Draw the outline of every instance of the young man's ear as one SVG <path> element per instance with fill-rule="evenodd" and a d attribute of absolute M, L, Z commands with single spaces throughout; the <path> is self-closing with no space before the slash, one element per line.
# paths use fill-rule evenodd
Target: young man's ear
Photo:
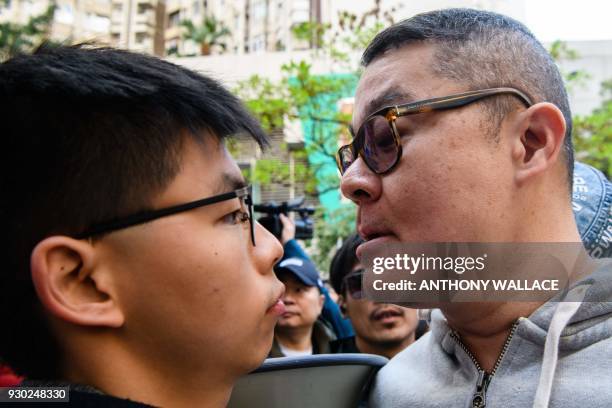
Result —
<path fill-rule="evenodd" d="M 48 311 L 58 318 L 78 325 L 93 326 L 120 327 L 124 322 L 124 315 L 117 302 L 115 290 L 110 274 L 96 264 L 96 253 L 93 245 L 89 242 L 64 236 L 54 236 L 45 239 L 37 244 L 31 255 L 31 274 L 34 286 L 41 302 Z"/>
<path fill-rule="evenodd" d="M 515 181 L 521 186 L 534 177 L 553 167 L 558 160 L 563 149 L 566 127 L 565 120 L 561 111 L 553 104 L 544 102 L 535 104 L 525 111 L 519 114 L 518 131 L 518 136 L 513 142 L 513 158 L 516 166 Z"/>

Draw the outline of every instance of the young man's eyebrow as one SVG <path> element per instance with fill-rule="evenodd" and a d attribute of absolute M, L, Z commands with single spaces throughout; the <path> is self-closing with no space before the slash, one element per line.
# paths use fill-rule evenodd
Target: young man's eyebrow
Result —
<path fill-rule="evenodd" d="M 243 177 L 234 174 L 226 173 L 221 174 L 221 181 L 218 185 L 216 191 L 215 189 L 215 194 L 221 194 L 240 189 L 247 186 L 247 184 Z"/>

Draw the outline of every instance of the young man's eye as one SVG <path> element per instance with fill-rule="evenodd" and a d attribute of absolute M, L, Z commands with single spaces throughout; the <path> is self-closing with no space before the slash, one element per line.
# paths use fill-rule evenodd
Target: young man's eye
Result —
<path fill-rule="evenodd" d="M 249 214 L 240 209 L 230 213 L 223 217 L 223 222 L 230 224 L 236 224 L 243 223 L 249 220 Z"/>

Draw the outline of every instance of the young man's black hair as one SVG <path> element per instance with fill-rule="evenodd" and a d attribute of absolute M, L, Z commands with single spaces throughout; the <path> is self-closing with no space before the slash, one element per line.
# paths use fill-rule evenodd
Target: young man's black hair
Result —
<path fill-rule="evenodd" d="M 0 114 L 2 144 L 4 148 L 0 184 L 3 197 L 0 213 L 5 240 L 2 246 L 4 263 L 0 277 L 0 319 L 3 329 L 0 338 L 0 355 L 14 370 L 31 378 L 55 379 L 61 376 L 62 347 L 50 333 L 49 322 L 44 316 L 30 277 L 30 253 L 38 242 L 51 235 L 76 236 L 92 224 L 152 208 L 151 199 L 164 190 L 181 169 L 181 150 L 190 140 L 202 145 L 206 138 L 222 139 L 237 134 L 247 134 L 261 145 L 266 144 L 266 135 L 237 99 L 214 80 L 156 58 L 108 48 L 90 49 L 76 45 L 72 47 L 44 47 L 33 54 L 18 56 L 0 65 L 0 100 L 4 101 Z"/>

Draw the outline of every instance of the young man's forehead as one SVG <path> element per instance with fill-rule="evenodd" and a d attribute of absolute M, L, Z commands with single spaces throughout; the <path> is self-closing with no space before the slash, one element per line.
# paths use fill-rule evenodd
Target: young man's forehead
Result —
<path fill-rule="evenodd" d="M 191 151 L 187 155 L 195 154 L 198 158 L 207 161 L 212 160 L 216 162 L 219 160 L 226 163 L 220 167 L 220 173 L 210 175 L 212 191 L 211 194 L 216 195 L 236 190 L 245 187 L 247 184 L 242 174 L 238 165 L 226 149 L 224 141 L 219 139 L 213 134 L 208 134 L 203 138 L 199 139 L 195 139 L 196 143 L 188 142 L 185 148 Z"/>

